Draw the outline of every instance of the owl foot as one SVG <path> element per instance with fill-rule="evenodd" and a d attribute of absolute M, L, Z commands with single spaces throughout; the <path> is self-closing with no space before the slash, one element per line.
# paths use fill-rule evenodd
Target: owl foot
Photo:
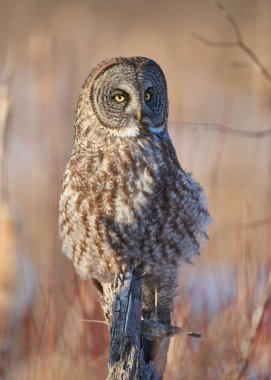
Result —
<path fill-rule="evenodd" d="M 160 322 L 157 318 L 156 315 L 153 314 L 150 318 L 142 320 L 141 324 L 141 328 L 142 336 L 149 341 L 151 341 L 159 339 L 165 337 L 170 337 L 176 335 L 184 335 L 196 338 L 201 338 L 201 334 L 195 332 L 185 331 L 180 327 L 174 326 L 170 324 Z"/>
<path fill-rule="evenodd" d="M 144 338 L 151 341 L 154 340 L 168 336 L 172 336 L 176 334 L 181 333 L 183 330 L 179 327 L 172 326 L 171 324 L 165 324 L 161 322 L 157 319 L 156 315 L 152 315 L 150 319 L 145 319 L 142 321 L 141 328 L 142 334 Z"/>

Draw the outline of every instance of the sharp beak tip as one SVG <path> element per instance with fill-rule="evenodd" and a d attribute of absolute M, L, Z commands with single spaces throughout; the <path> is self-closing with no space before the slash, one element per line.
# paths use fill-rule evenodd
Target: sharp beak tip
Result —
<path fill-rule="evenodd" d="M 142 112 L 140 108 L 137 112 L 137 120 L 140 122 L 142 118 Z"/>

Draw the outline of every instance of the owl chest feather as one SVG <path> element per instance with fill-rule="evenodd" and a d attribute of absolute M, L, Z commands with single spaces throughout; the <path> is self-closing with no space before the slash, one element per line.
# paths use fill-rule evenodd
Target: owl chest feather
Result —
<path fill-rule="evenodd" d="M 78 99 L 75 118 L 75 135 L 72 155 L 64 174 L 60 204 L 59 226 L 64 254 L 71 259 L 81 277 L 98 279 L 100 282 L 112 280 L 117 273 L 126 266 L 136 262 L 143 266 L 151 276 L 150 285 L 165 276 L 165 272 L 174 274 L 181 261 L 189 261 L 199 253 L 200 242 L 206 237 L 209 215 L 201 187 L 180 166 L 172 143 L 167 131 L 168 102 L 165 78 L 160 68 L 155 62 L 142 57 L 116 58 L 103 62 L 94 69 L 84 83 Z"/>
<path fill-rule="evenodd" d="M 201 188 L 192 178 L 181 169 L 170 141 L 157 139 L 111 146 L 107 146 L 88 155 L 82 151 L 75 151 L 67 168 L 63 183 L 63 188 L 60 206 L 60 228 L 64 243 L 64 253 L 75 261 L 76 265 L 83 277 L 94 265 L 101 265 L 108 261 L 117 270 L 119 260 L 123 261 L 138 259 L 148 265 L 153 265 L 159 275 L 162 261 L 168 265 L 175 265 L 181 260 L 189 260 L 199 252 L 199 243 L 204 237 L 209 218 Z M 100 270 L 109 273 L 104 265 Z"/>
<path fill-rule="evenodd" d="M 165 184 L 164 175 L 166 171 L 166 163 L 160 152 L 156 150 L 153 141 L 146 144 L 139 145 L 128 144 L 112 149 L 104 149 L 95 154 L 90 155 L 89 159 L 77 163 L 78 174 L 79 176 L 75 190 L 82 195 L 88 203 L 89 209 L 93 214 L 97 214 L 101 218 L 110 218 L 119 223 L 129 225 L 135 223 L 138 218 L 143 214 L 145 209 L 149 207 L 154 198 Z"/>

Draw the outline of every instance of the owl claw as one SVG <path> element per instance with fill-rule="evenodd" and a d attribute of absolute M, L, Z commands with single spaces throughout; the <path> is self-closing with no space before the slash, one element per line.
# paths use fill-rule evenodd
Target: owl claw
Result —
<path fill-rule="evenodd" d="M 164 324 L 160 322 L 157 319 L 153 318 L 150 319 L 146 319 L 141 321 L 141 327 L 142 335 L 146 340 L 151 341 L 152 341 L 166 337 L 170 337 L 176 335 L 185 335 L 191 337 L 197 338 L 201 338 L 201 333 L 189 332 L 184 331 L 181 327 L 174 326 L 170 324 Z"/>
<path fill-rule="evenodd" d="M 174 336 L 174 335 L 182 332 L 183 330 L 179 327 L 172 326 L 171 324 L 166 324 L 159 322 L 157 318 L 153 317 L 151 319 L 147 319 L 143 320 L 141 325 L 142 333 L 143 337 L 148 340 L 152 341 L 157 339 L 169 336 Z"/>

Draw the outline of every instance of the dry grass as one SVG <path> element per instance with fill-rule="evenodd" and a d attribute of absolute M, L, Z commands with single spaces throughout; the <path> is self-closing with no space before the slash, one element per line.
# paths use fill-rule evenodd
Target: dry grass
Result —
<path fill-rule="evenodd" d="M 7 207 L 0 207 L 0 250 L 1 254 L 0 259 L 0 345 L 3 338 L 6 318 L 7 318 L 12 310 L 13 306 L 15 293 L 17 285 L 18 271 L 17 265 L 16 250 L 16 245 L 15 240 L 16 238 L 13 221 L 9 211 Z"/>
<path fill-rule="evenodd" d="M 105 379 L 107 370 L 108 333 L 104 325 L 80 321 L 84 319 L 98 320 L 103 318 L 97 295 L 91 284 L 80 281 L 75 275 L 72 267 L 60 253 L 57 219 L 61 177 L 71 148 L 73 131 L 72 120 L 77 95 L 82 82 L 91 67 L 103 58 L 118 55 L 145 55 L 155 58 L 164 69 L 168 80 L 171 110 L 170 119 L 178 122 L 170 124 L 170 131 L 183 167 L 193 172 L 206 189 L 214 221 L 210 235 L 210 241 L 197 265 L 184 268 L 180 280 L 182 284 L 180 298 L 173 317 L 184 330 L 201 331 L 202 340 L 181 336 L 171 340 L 166 380 L 229 379 L 269 379 L 271 358 L 270 243 L 271 150 L 269 133 L 260 135 L 259 131 L 270 130 L 270 88 L 263 75 L 251 69 L 242 51 L 210 48 L 191 37 L 191 32 L 195 32 L 213 41 L 232 41 L 232 31 L 214 7 L 197 0 L 186 2 L 130 2 L 119 0 L 113 6 L 97 1 L 22 2 L 15 0 L 10 4 L 5 1 L 1 4 L 0 69 L 3 74 L 0 95 L 0 132 L 2 143 L 8 127 L 12 129 L 8 145 L 2 144 L 0 150 L 8 160 L 1 166 L 1 186 L 8 182 L 9 207 L 0 206 L 0 301 L 2 358 L 8 380 Z M 237 20 L 245 40 L 260 58 L 260 62 L 267 67 L 271 56 L 269 39 L 271 6 L 268 2 L 245 2 L 228 0 L 227 5 Z M 14 79 L 12 85 L 7 78 L 5 66 L 7 46 L 12 37 L 16 47 Z M 254 133 L 225 133 L 225 127 Z M 178 120 L 189 121 L 182 124 Z"/>

